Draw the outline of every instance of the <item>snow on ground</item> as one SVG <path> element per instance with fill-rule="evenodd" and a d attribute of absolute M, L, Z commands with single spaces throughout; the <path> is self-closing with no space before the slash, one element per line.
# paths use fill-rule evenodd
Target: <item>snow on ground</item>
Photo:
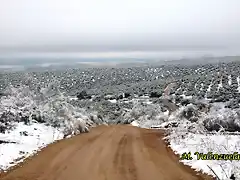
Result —
<path fill-rule="evenodd" d="M 79 99 L 76 97 L 69 97 L 69 100 L 75 100 L 75 101 Z"/>
<path fill-rule="evenodd" d="M 187 96 L 184 94 L 180 95 L 180 97 L 182 97 L 184 99 L 192 99 L 192 96 Z"/>
<path fill-rule="evenodd" d="M 222 89 L 223 87 L 222 78 L 221 76 L 220 83 L 218 85 L 217 91 L 219 91 L 221 87 Z M 230 78 L 228 82 L 229 86 L 231 85 L 231 80 Z M 231 76 L 230 77 L 231 79 Z"/>
<path fill-rule="evenodd" d="M 203 89 L 204 85 L 202 82 L 201 85 L 200 91 L 204 90 Z"/>
<path fill-rule="evenodd" d="M 240 180 L 240 162 L 240 154 L 238 156 L 238 160 L 197 160 L 197 155 L 194 155 L 195 152 L 203 153 L 206 154 L 210 152 L 213 154 L 234 154 L 234 152 L 240 153 L 240 137 L 240 133 L 235 132 L 231 134 L 224 132 L 213 132 L 201 131 L 201 127 L 198 132 L 197 129 L 194 130 L 191 128 L 195 126 L 189 126 L 189 121 L 180 118 L 179 113 L 187 107 L 181 107 L 177 113 L 173 113 L 169 116 L 168 112 L 153 111 L 156 116 L 151 116 L 151 119 L 146 115 L 141 113 L 139 114 L 141 117 L 131 123 L 133 126 L 137 126 L 143 128 L 151 128 L 164 129 L 170 132 L 170 135 L 166 139 L 170 142 L 170 146 L 176 154 L 182 155 L 182 153 L 186 153 L 190 152 L 194 160 L 182 160 L 183 163 L 190 166 L 198 171 L 202 171 L 205 173 L 215 176 L 214 172 L 218 176 L 220 180 L 229 180 L 229 177 L 233 174 L 235 175 L 236 179 Z M 219 119 L 224 119 L 228 120 L 231 114 L 229 110 L 224 108 L 225 103 L 213 103 L 211 110 L 204 118 L 214 119 L 213 116 Z M 149 110 L 145 109 L 148 115 L 151 114 Z M 170 127 L 172 124 L 173 128 L 166 129 L 166 127 Z M 141 111 L 142 109 L 137 108 L 137 112 Z M 174 124 L 177 124 L 180 123 L 177 128 Z M 191 127 L 189 131 L 188 126 Z"/>
<path fill-rule="evenodd" d="M 240 94 L 240 77 L 238 75 L 237 80 L 238 87 L 237 90 Z"/>
<path fill-rule="evenodd" d="M 111 100 L 107 100 L 112 103 L 117 103 L 117 100 L 115 99 Z"/>
<path fill-rule="evenodd" d="M 11 143 L 4 143 L 0 144 L 0 171 L 2 170 L 6 170 L 10 167 L 13 166 L 22 161 L 26 158 L 32 155 L 42 148 L 51 143 L 55 141 L 63 138 L 63 134 L 59 131 L 51 126 L 47 126 L 43 124 L 34 123 L 30 125 L 25 125 L 22 123 L 18 123 L 17 127 L 14 130 L 7 133 L 3 134 L 0 133 L 0 140 L 9 142 L 13 142 Z"/>
<path fill-rule="evenodd" d="M 182 160 L 183 163 L 190 166 L 198 171 L 202 171 L 210 175 L 214 175 L 213 170 L 221 180 L 228 180 L 232 173 L 234 173 L 237 179 L 240 179 L 240 173 L 238 169 L 240 169 L 240 164 L 238 160 L 229 161 L 223 160 L 197 160 L 197 155 L 193 155 L 196 152 L 207 154 L 208 152 L 212 152 L 212 154 L 232 154 L 235 152 L 240 153 L 240 135 L 212 134 L 208 134 L 208 135 L 188 133 L 182 136 L 177 133 L 175 134 L 171 134 L 168 138 L 170 142 L 170 146 L 173 150 L 177 154 L 181 155 L 186 152 L 187 153 L 191 152 L 193 160 Z"/>
<path fill-rule="evenodd" d="M 194 88 L 196 90 L 198 85 L 199 84 L 195 83 Z"/>
<path fill-rule="evenodd" d="M 228 85 L 231 86 L 232 84 L 232 78 L 230 74 L 228 77 Z"/>
<path fill-rule="evenodd" d="M 211 91 L 212 83 L 213 82 L 211 82 L 207 89 L 207 92 L 210 92 Z"/>
<path fill-rule="evenodd" d="M 139 123 L 135 121 L 134 121 L 130 124 L 133 126 L 137 126 L 138 128 L 139 124 Z"/>

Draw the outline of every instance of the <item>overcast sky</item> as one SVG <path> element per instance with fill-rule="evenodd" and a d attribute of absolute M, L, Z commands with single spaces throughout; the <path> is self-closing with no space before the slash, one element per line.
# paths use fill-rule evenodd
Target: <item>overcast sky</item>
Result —
<path fill-rule="evenodd" d="M 0 54 L 21 52 L 28 53 L 53 53 L 64 52 L 68 53 L 75 52 L 92 52 L 139 51 L 172 51 L 236 49 L 240 46 L 240 0 L 0 0 Z"/>

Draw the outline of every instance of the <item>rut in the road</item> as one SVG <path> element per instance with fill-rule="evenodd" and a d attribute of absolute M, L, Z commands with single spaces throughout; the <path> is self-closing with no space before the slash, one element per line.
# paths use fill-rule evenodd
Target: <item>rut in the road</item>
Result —
<path fill-rule="evenodd" d="M 195 171 L 179 162 L 178 157 L 167 147 L 166 143 L 162 140 L 163 132 L 156 130 L 141 129 L 136 127 L 118 125 L 116 126 L 102 126 L 92 129 L 90 133 L 84 134 L 60 141 L 45 148 L 37 155 L 27 160 L 20 166 L 15 168 L 7 173 L 1 175 L 0 179 L 5 180 L 208 180 L 213 178 L 202 174 L 198 175 Z"/>

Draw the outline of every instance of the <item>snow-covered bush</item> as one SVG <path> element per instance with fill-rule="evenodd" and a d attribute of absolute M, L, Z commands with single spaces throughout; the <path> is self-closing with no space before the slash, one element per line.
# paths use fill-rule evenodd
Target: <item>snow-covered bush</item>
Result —
<path fill-rule="evenodd" d="M 122 123 L 126 122 L 130 123 L 134 121 L 138 122 L 138 124 L 142 127 L 147 128 L 151 128 L 151 126 L 154 126 L 159 125 L 167 120 L 168 116 L 168 112 L 162 112 L 162 109 L 160 105 L 156 104 L 149 104 L 139 103 L 135 103 L 134 107 L 130 110 L 129 110 L 122 114 L 119 118 L 120 119 Z"/>
<path fill-rule="evenodd" d="M 239 109 L 232 110 L 225 108 L 220 104 L 213 104 L 209 112 L 203 112 L 197 111 L 198 115 L 194 114 L 198 119 L 197 121 L 193 122 L 184 116 L 184 113 L 188 112 L 190 107 L 191 111 L 197 107 L 193 105 L 182 107 L 177 111 L 170 116 L 168 120 L 170 123 L 173 119 L 178 122 L 178 127 L 171 127 L 168 129 L 169 133 L 168 138 L 171 148 L 175 151 L 180 155 L 185 152 L 193 152 L 207 153 L 209 152 L 221 154 L 232 154 L 235 152 L 239 152 L 240 146 L 239 136 L 237 132 L 233 135 L 229 135 L 227 131 L 237 131 L 239 127 Z M 198 170 L 202 170 L 207 173 L 218 176 L 222 180 L 229 179 L 233 175 L 238 179 L 240 178 L 239 163 L 238 161 L 214 160 L 197 160 L 195 155 L 193 160 L 188 160 L 182 161 L 186 164 L 189 165 Z M 210 131 L 214 131 L 211 134 Z"/>
<path fill-rule="evenodd" d="M 224 106 L 217 104 L 212 105 L 209 111 L 201 111 L 200 106 L 192 104 L 188 104 L 190 105 L 180 107 L 177 111 L 174 112 L 169 116 L 167 121 L 171 122 L 174 121 L 178 122 L 179 126 L 178 129 L 194 132 L 195 131 L 201 133 L 199 132 L 205 133 L 211 131 L 226 131 L 233 132 L 240 131 L 240 109 L 236 109 L 234 110 L 226 108 L 224 108 Z"/>
<path fill-rule="evenodd" d="M 40 123 L 44 123 L 51 126 L 58 128 L 67 133 L 71 130 L 74 134 L 82 132 L 87 132 L 89 127 L 93 126 L 95 123 L 98 124 L 102 123 L 98 119 L 96 113 L 92 113 L 88 112 L 84 109 L 73 106 L 68 102 L 70 102 L 69 98 L 59 91 L 56 84 L 52 83 L 45 87 L 40 89 L 36 92 L 23 85 L 18 87 L 9 86 L 6 91 L 5 96 L 2 96 L 0 100 L 0 128 L 3 133 L 5 128 L 6 129 L 13 127 L 16 122 L 23 121 L 27 124 L 33 121 L 37 121 Z"/>
<path fill-rule="evenodd" d="M 13 122 L 12 122 L 14 118 L 14 114 L 13 114 L 10 112 L 3 112 L 0 117 L 0 133 L 5 133 L 6 130 L 11 130 L 14 126 Z"/>
<path fill-rule="evenodd" d="M 222 129 L 226 131 L 234 132 L 238 131 L 239 133 L 240 129 L 240 109 L 236 109 L 234 110 L 226 108 L 221 108 L 223 109 L 217 109 L 219 110 L 212 109 L 208 115 L 203 118 L 203 123 L 207 130 L 212 131 L 218 131 Z"/>

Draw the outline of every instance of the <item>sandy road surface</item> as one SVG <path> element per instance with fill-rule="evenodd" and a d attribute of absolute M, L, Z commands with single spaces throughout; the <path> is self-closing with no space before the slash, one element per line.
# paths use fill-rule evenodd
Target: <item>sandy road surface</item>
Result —
<path fill-rule="evenodd" d="M 161 139 L 163 137 L 163 133 L 158 130 L 148 130 L 130 126 L 116 125 L 118 126 L 100 126 L 91 130 L 91 132 L 60 141 L 45 148 L 37 155 L 23 163 L 21 167 L 16 168 L 7 173 L 0 176 L 0 179 L 5 180 L 200 180 L 211 179 L 211 178 L 203 175 L 199 176 L 190 168 L 179 163 L 177 158 Z"/>

